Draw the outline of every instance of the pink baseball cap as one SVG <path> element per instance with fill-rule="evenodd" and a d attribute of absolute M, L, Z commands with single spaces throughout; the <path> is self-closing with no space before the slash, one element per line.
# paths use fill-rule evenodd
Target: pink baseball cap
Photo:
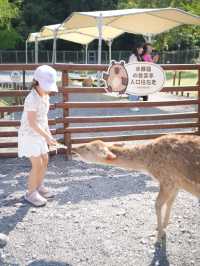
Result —
<path fill-rule="evenodd" d="M 42 65 L 37 68 L 34 73 L 34 79 L 39 82 L 40 87 L 45 91 L 47 92 L 51 92 L 52 91 L 57 92 L 58 90 L 57 83 L 56 85 L 57 77 L 57 73 L 55 69 L 47 65 Z"/>

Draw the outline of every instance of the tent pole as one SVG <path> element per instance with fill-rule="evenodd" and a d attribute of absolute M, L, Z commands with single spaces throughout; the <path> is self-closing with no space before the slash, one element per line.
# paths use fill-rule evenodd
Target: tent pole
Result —
<path fill-rule="evenodd" d="M 57 49 L 57 28 L 54 33 L 53 47 L 52 58 L 52 64 L 55 64 L 57 60 L 57 55 L 56 57 Z"/>
<path fill-rule="evenodd" d="M 38 64 L 38 39 L 36 36 L 35 41 L 35 64 Z"/>
<path fill-rule="evenodd" d="M 98 49 L 98 64 L 101 64 L 101 60 L 102 44 L 102 29 L 103 25 L 102 14 L 101 12 L 99 18 L 98 16 L 98 21 L 97 23 L 99 36 Z"/>
<path fill-rule="evenodd" d="M 35 39 L 35 65 L 36 63 L 36 37 Z"/>
<path fill-rule="evenodd" d="M 109 40 L 109 64 L 111 62 L 112 58 L 112 40 Z"/>
<path fill-rule="evenodd" d="M 28 43 L 26 39 L 25 48 L 25 61 L 27 65 L 28 63 Z"/>
<path fill-rule="evenodd" d="M 85 47 L 85 64 L 89 63 L 88 62 L 88 44 L 86 44 Z"/>
<path fill-rule="evenodd" d="M 98 64 L 101 64 L 101 60 L 102 46 L 102 29 L 103 25 L 102 14 L 101 12 L 100 15 L 97 19 L 97 24 L 99 36 L 98 41 Z M 100 85 L 101 72 L 99 70 L 97 73 L 97 83 L 99 87 Z"/>
<path fill-rule="evenodd" d="M 39 62 L 39 41 L 37 39 L 37 65 Z"/>
<path fill-rule="evenodd" d="M 153 35 L 152 34 L 148 34 L 147 37 L 147 41 L 150 43 L 152 43 L 152 39 Z"/>

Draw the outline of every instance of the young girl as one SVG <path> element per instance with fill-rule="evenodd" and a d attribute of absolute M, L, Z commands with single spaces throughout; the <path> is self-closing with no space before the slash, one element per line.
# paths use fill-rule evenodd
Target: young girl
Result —
<path fill-rule="evenodd" d="M 22 115 L 21 124 L 18 134 L 18 156 L 21 157 L 25 156 L 29 158 L 31 162 L 32 167 L 28 179 L 28 190 L 25 196 L 25 200 L 33 205 L 38 207 L 43 206 L 47 203 L 47 198 L 53 197 L 53 194 L 43 185 L 43 181 L 47 167 L 48 163 L 48 145 L 56 145 L 56 140 L 54 140 L 50 132 L 48 125 L 48 119 L 47 115 L 49 108 L 49 96 L 48 94 L 52 91 L 58 91 L 56 83 L 56 72 L 51 66 L 44 65 L 37 68 L 35 72 L 31 91 L 28 95 L 25 100 L 24 106 L 24 110 Z"/>

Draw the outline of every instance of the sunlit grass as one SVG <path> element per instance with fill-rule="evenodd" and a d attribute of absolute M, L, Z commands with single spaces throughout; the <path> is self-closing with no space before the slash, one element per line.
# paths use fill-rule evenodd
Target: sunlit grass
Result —
<path fill-rule="evenodd" d="M 189 86 L 196 85 L 198 76 L 198 72 L 194 70 L 195 71 L 181 71 L 180 80 L 180 85 L 183 86 Z M 166 74 L 166 86 L 173 86 L 174 76 L 175 71 L 167 71 Z M 179 85 L 179 72 L 177 72 L 175 82 L 175 86 Z"/>

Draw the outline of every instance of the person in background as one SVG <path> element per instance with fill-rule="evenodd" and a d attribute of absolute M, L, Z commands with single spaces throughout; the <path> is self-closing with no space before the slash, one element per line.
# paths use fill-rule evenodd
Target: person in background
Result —
<path fill-rule="evenodd" d="M 145 43 L 143 47 L 142 57 L 142 61 L 147 62 L 153 63 L 157 63 L 159 59 L 159 55 L 157 53 L 156 55 L 152 57 L 152 53 L 153 49 L 152 45 L 149 43 Z M 143 100 L 144 101 L 148 101 L 148 96 L 146 95 L 147 96 L 142 96 Z"/>
<path fill-rule="evenodd" d="M 142 58 L 143 48 L 143 44 L 141 43 L 137 44 L 133 47 L 132 53 L 129 58 L 128 63 L 133 63 L 143 61 Z M 131 101 L 139 101 L 140 97 L 135 95 L 128 95 L 128 99 Z M 131 110 L 135 111 L 139 111 L 139 108 L 135 107 L 137 108 L 131 108 Z"/>
<path fill-rule="evenodd" d="M 132 52 L 132 54 L 130 55 L 128 63 L 131 63 L 143 61 L 142 57 L 143 51 L 143 44 L 141 43 L 134 45 Z"/>
<path fill-rule="evenodd" d="M 142 57 L 142 61 L 147 62 L 157 63 L 159 59 L 159 54 L 154 54 L 156 55 L 152 56 L 153 48 L 151 44 L 149 43 L 145 43 L 143 47 Z"/>

